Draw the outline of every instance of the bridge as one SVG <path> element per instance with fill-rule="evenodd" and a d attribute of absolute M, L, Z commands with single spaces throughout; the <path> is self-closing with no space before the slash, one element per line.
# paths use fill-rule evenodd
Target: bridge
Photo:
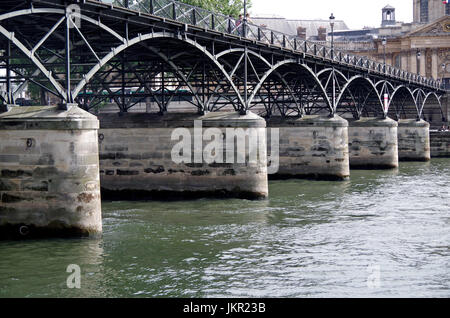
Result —
<path fill-rule="evenodd" d="M 89 235 L 101 232 L 101 189 L 103 198 L 121 199 L 202 197 L 208 195 L 253 198 L 268 197 L 268 173 L 273 169 L 275 178 L 302 177 L 318 179 L 349 179 L 350 167 L 397 168 L 399 160 L 430 160 L 429 122 L 447 122 L 442 102 L 445 91 L 439 82 L 374 61 L 248 23 L 238 24 L 234 18 L 170 0 L 110 1 L 76 0 L 2 0 L 0 6 L 0 228 L 12 236 Z M 178 128 L 182 128 L 194 150 L 183 148 L 186 161 L 177 164 L 173 159 L 175 143 L 179 141 Z M 247 150 L 245 138 L 255 141 L 258 149 L 257 161 L 251 161 L 251 151 L 243 156 L 245 162 L 223 161 L 223 155 L 232 152 L 232 160 Z M 42 106 L 16 107 L 18 99 L 26 88 Z M 204 160 L 207 149 L 214 149 L 214 160 L 208 162 Z M 244 148 L 234 144 L 244 130 Z M 104 107 L 115 107 L 114 113 L 102 113 Z M 216 142 L 206 148 L 201 143 L 206 140 Z M 143 104 L 148 108 L 142 112 L 133 111 Z M 189 106 L 189 110 L 180 109 L 178 101 Z"/>
<path fill-rule="evenodd" d="M 390 115 L 393 119 L 423 117 L 424 112 L 444 117 L 440 101 L 444 92 L 439 82 L 361 57 L 340 52 L 331 48 L 248 23 L 237 26 L 235 18 L 170 0 L 72 1 L 41 0 L 21 1 L 2 1 L 0 9 L 0 44 L 3 49 L 1 81 L 4 88 L 1 95 L 4 104 L 12 104 L 27 85 L 58 98 L 62 104 L 77 104 L 85 110 L 93 110 L 112 100 L 121 112 L 126 112 L 138 103 L 150 99 L 155 102 L 160 113 L 168 112 L 172 101 L 180 94 L 201 113 L 231 108 L 244 113 L 257 108 L 259 114 L 268 117 L 275 113 L 285 116 L 298 116 L 321 113 L 338 114 L 351 114 L 354 118 Z M 386 95 L 388 99 L 388 105 L 383 101 Z"/>

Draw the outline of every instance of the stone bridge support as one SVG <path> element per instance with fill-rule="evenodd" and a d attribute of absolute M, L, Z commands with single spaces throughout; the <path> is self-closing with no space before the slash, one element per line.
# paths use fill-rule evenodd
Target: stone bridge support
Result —
<path fill-rule="evenodd" d="M 348 179 L 350 174 L 349 167 L 348 134 L 347 130 L 348 122 L 337 115 L 331 118 L 328 116 L 317 116 L 312 115 L 293 119 L 277 117 L 271 117 L 268 121 L 268 127 L 279 128 L 279 170 L 273 175 L 269 175 L 269 177 L 278 178 L 308 178 L 334 180 L 343 180 Z M 271 153 L 271 141 L 268 137 L 268 153 Z"/>
<path fill-rule="evenodd" d="M 97 118 L 77 107 L 73 107 L 66 111 L 50 106 L 38 106 L 34 107 L 13 107 L 10 111 L 0 115 L 0 238 L 68 236 L 94 236 L 102 232 L 98 147 L 97 131 L 99 126 Z"/>
<path fill-rule="evenodd" d="M 429 161 L 431 157 L 430 154 L 430 135 L 429 130 L 430 124 L 423 120 L 418 121 L 414 119 L 407 120 L 398 120 L 398 153 L 400 161 Z"/>
<path fill-rule="evenodd" d="M 102 196 L 108 199 L 182 199 L 209 196 L 247 198 L 252 199 L 268 197 L 266 140 L 265 131 L 266 124 L 264 119 L 250 112 L 247 116 L 241 116 L 236 112 L 216 112 L 203 115 L 177 113 L 160 116 L 156 114 L 130 113 L 123 114 L 120 118 L 118 114 L 101 114 L 99 118 L 101 127 L 99 134 L 100 160 Z M 260 150 L 255 160 L 251 160 L 249 149 L 249 136 L 245 137 L 244 148 L 231 133 L 259 135 L 255 145 Z M 223 156 L 206 160 L 202 152 L 215 155 L 222 151 Z M 177 144 L 188 141 L 188 149 L 180 150 Z M 183 162 L 178 162 L 175 156 L 181 153 L 187 156 Z M 220 144 L 214 151 L 211 142 L 220 140 Z M 236 158 L 234 153 L 245 154 L 241 159 Z M 231 160 L 227 160 L 227 154 L 231 154 Z"/>
<path fill-rule="evenodd" d="M 437 158 L 441 157 L 443 158 L 448 157 L 446 158 L 450 157 L 450 131 L 431 131 L 430 133 L 431 155 L 432 158 L 436 157 Z"/>
<path fill-rule="evenodd" d="M 397 133 L 398 123 L 389 118 L 384 119 L 374 118 L 362 118 L 358 120 L 349 120 L 349 141 L 350 163 L 351 168 L 386 169 L 394 168 L 398 167 L 398 142 Z"/>

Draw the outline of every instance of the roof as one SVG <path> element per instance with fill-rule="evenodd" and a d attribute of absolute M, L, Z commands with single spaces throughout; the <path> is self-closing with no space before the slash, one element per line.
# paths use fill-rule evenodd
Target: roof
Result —
<path fill-rule="evenodd" d="M 389 5 L 387 5 L 382 9 L 387 9 L 394 10 L 396 9 L 392 6 L 388 4 Z"/>
<path fill-rule="evenodd" d="M 270 29 L 284 33 L 290 35 L 297 35 L 297 28 L 300 27 L 306 28 L 306 37 L 308 38 L 318 35 L 318 28 L 322 27 L 326 28 L 327 32 L 331 32 L 331 28 L 329 20 L 313 20 L 287 19 L 280 17 L 251 17 L 252 23 L 261 26 L 265 26 Z M 334 28 L 336 30 L 347 30 L 349 29 L 344 21 L 340 20 L 336 20 Z"/>
<path fill-rule="evenodd" d="M 428 32 L 437 27 L 437 29 L 442 30 L 442 32 L 438 32 L 434 34 L 439 35 L 443 35 L 448 36 L 448 32 L 445 32 L 442 27 L 441 23 L 448 20 L 450 23 L 450 17 L 448 16 L 442 16 L 442 17 L 438 19 L 424 25 L 422 25 L 417 28 L 415 28 L 409 32 L 404 35 L 404 37 L 417 36 L 425 35 Z"/>

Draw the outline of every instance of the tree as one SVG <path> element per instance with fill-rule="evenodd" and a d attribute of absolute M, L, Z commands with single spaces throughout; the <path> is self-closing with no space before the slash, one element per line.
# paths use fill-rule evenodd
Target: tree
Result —
<path fill-rule="evenodd" d="M 244 0 L 177 0 L 177 1 L 202 8 L 211 11 L 221 13 L 225 15 L 230 16 L 237 17 L 238 15 L 243 13 L 244 5 Z M 150 0 L 129 0 L 129 4 L 139 3 L 146 7 L 150 7 Z M 251 0 L 247 0 L 247 10 L 252 7 Z M 158 1 L 158 3 L 163 4 L 167 4 L 167 0 L 165 1 Z"/>
<path fill-rule="evenodd" d="M 181 2 L 200 7 L 211 11 L 218 12 L 235 17 L 242 13 L 244 8 L 244 0 L 178 0 Z M 247 9 L 251 8 L 251 1 L 247 0 Z"/>

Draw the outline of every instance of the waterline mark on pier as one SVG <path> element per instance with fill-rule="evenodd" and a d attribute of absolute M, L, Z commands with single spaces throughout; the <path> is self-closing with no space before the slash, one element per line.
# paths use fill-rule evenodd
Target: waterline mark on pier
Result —
<path fill-rule="evenodd" d="M 177 128 L 171 133 L 171 141 L 178 141 L 172 148 L 171 155 L 172 161 L 178 164 L 183 163 L 211 164 L 215 163 L 219 164 L 224 163 L 235 164 L 258 164 L 267 162 L 268 166 L 268 173 L 273 174 L 277 172 L 279 168 L 279 128 L 273 128 L 269 129 L 261 128 L 211 128 L 203 129 L 202 120 L 194 121 L 193 137 L 191 131 L 187 128 Z M 268 156 L 267 152 L 266 133 L 270 135 L 270 155 Z M 204 140 L 208 143 L 203 144 Z"/>

